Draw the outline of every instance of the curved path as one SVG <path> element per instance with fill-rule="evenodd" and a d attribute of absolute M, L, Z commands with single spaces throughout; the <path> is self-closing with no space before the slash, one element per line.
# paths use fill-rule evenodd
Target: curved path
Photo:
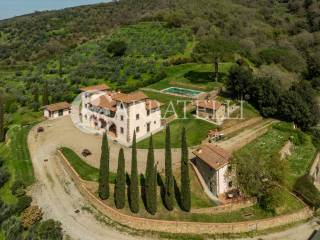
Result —
<path fill-rule="evenodd" d="M 52 218 L 60 221 L 66 234 L 75 240 L 102 240 L 111 239 L 120 240 L 145 239 L 136 236 L 134 237 L 127 234 L 118 232 L 111 227 L 101 222 L 96 219 L 98 213 L 93 214 L 81 209 L 88 206 L 88 205 L 76 188 L 68 175 L 60 164 L 56 157 L 56 148 L 60 146 L 60 139 L 51 139 L 47 132 L 40 134 L 36 133 L 36 128 L 33 128 L 28 137 L 28 143 L 37 183 L 33 186 L 32 193 L 33 202 L 43 209 L 45 218 Z M 63 129 L 55 129 L 56 133 L 62 137 L 66 134 Z M 45 131 L 49 129 L 48 123 L 42 123 L 45 127 Z M 96 212 L 92 208 L 91 211 Z"/>

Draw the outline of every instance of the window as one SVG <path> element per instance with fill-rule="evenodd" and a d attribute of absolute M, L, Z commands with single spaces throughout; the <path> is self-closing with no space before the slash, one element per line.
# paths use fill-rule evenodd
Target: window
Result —
<path fill-rule="evenodd" d="M 124 116 L 122 114 L 120 117 L 121 121 L 123 121 L 124 120 Z"/>
<path fill-rule="evenodd" d="M 154 121 L 154 125 L 155 124 L 158 122 Z"/>
<path fill-rule="evenodd" d="M 140 127 L 138 127 L 140 126 L 136 127 L 136 132 L 138 133 L 140 131 Z"/>
<path fill-rule="evenodd" d="M 124 128 L 122 126 L 120 129 L 121 134 L 125 133 L 124 132 Z"/>
<path fill-rule="evenodd" d="M 147 123 L 147 132 L 150 132 L 150 123 Z"/>
<path fill-rule="evenodd" d="M 59 110 L 58 113 L 59 116 L 63 116 L 64 110 Z"/>
<path fill-rule="evenodd" d="M 139 120 L 140 117 L 139 114 L 136 114 L 136 120 Z"/>
<path fill-rule="evenodd" d="M 124 108 L 124 107 L 122 103 L 120 105 L 121 110 L 122 109 Z"/>
<path fill-rule="evenodd" d="M 147 116 L 151 115 L 150 114 L 150 110 L 147 110 Z"/>

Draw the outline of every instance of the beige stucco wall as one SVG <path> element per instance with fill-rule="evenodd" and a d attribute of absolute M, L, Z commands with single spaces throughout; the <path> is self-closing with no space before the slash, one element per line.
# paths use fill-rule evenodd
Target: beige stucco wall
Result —
<path fill-rule="evenodd" d="M 59 116 L 59 111 L 54 111 L 56 112 L 51 113 L 51 117 L 50 115 L 50 112 L 46 109 L 44 111 L 44 117 L 51 119 L 54 119 L 59 117 L 66 116 L 70 114 L 70 110 L 67 109 L 63 110 L 63 115 L 61 116 Z"/>

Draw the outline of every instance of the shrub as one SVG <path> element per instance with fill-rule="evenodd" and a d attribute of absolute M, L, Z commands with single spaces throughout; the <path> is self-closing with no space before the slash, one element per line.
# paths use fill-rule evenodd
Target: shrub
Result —
<path fill-rule="evenodd" d="M 0 199 L 0 224 L 4 221 L 11 215 L 12 211 L 11 207 L 5 203 Z"/>
<path fill-rule="evenodd" d="M 2 224 L 2 229 L 4 233 L 5 237 L 6 240 L 22 240 L 23 238 L 22 233 L 23 235 L 23 231 L 20 220 L 15 216 L 12 216 Z"/>
<path fill-rule="evenodd" d="M 23 196 L 19 198 L 18 197 L 18 201 L 16 205 L 15 206 L 15 211 L 16 213 L 20 213 L 31 205 L 32 199 L 30 196 L 25 196 L 27 195 Z"/>
<path fill-rule="evenodd" d="M 7 170 L 7 169 L 2 167 L 1 169 L 0 167 L 0 189 L 10 178 L 10 174 Z"/>
<path fill-rule="evenodd" d="M 25 185 L 22 181 L 18 180 L 16 180 L 12 185 L 11 187 L 11 191 L 13 195 L 17 195 L 17 193 L 21 190 L 25 189 L 26 186 Z"/>
<path fill-rule="evenodd" d="M 62 240 L 63 238 L 63 234 L 62 230 L 61 223 L 51 219 L 43 222 L 40 222 L 32 227 L 29 232 L 27 239 L 40 240 L 44 239 L 49 240 Z"/>
<path fill-rule="evenodd" d="M 109 53 L 110 53 L 114 56 L 123 56 L 125 53 L 127 49 L 127 44 L 123 41 L 113 41 L 108 45 L 107 49 Z"/>
<path fill-rule="evenodd" d="M 24 228 L 28 228 L 33 225 L 40 221 L 42 218 L 43 213 L 42 213 L 41 209 L 37 206 L 30 206 L 22 212 L 21 217 L 21 223 Z"/>
<path fill-rule="evenodd" d="M 312 180 L 310 176 L 306 175 L 298 179 L 293 188 L 296 193 L 309 205 L 312 207 L 319 208 L 320 206 L 320 194 L 318 190 L 314 185 Z"/>

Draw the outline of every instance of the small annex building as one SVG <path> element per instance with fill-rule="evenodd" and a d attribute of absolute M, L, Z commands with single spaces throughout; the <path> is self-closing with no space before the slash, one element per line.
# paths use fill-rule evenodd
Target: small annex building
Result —
<path fill-rule="evenodd" d="M 71 112 L 71 106 L 69 103 L 65 102 L 58 102 L 60 103 L 56 103 L 49 105 L 45 106 L 44 109 L 44 117 L 48 118 L 49 119 L 54 119 L 60 117 L 69 115 Z"/>
<path fill-rule="evenodd" d="M 196 156 L 193 161 L 195 166 L 196 166 L 208 188 L 215 196 L 219 196 L 228 192 L 233 189 L 232 182 L 230 175 L 231 170 L 230 167 L 231 154 L 227 152 L 223 149 L 213 144 L 207 143 L 202 145 L 192 153 Z"/>
<path fill-rule="evenodd" d="M 217 101 L 208 99 L 210 100 L 198 100 L 194 102 L 194 106 L 196 106 L 196 113 L 198 117 L 208 119 L 214 122 L 219 125 L 222 124 L 226 117 L 226 108 L 225 104 L 223 104 Z"/>

